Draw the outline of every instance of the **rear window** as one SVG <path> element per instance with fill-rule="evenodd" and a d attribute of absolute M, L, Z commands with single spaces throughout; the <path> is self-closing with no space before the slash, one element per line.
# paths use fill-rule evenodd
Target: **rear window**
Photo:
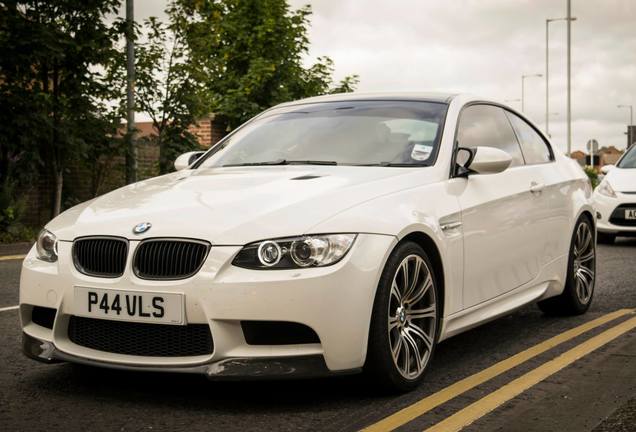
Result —
<path fill-rule="evenodd" d="M 512 112 L 506 111 L 506 114 L 510 120 L 514 129 L 520 144 L 526 164 L 537 164 L 549 162 L 552 160 L 552 154 L 548 145 L 540 135 L 524 120 Z"/>

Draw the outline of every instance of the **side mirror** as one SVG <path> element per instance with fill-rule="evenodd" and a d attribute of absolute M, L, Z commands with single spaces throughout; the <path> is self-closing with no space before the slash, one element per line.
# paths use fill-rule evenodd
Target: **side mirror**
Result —
<path fill-rule="evenodd" d="M 467 176 L 471 174 L 495 174 L 505 171 L 510 165 L 512 161 L 512 157 L 505 151 L 492 147 L 479 146 L 474 148 L 458 148 L 456 156 L 456 161 L 460 168 L 458 174 L 461 176 Z"/>
<path fill-rule="evenodd" d="M 610 170 L 612 170 L 615 166 L 612 164 L 607 164 L 609 165 L 604 165 L 600 170 L 604 175 L 608 174 Z"/>
<path fill-rule="evenodd" d="M 183 170 L 187 168 L 191 165 L 200 157 L 206 152 L 203 151 L 191 151 L 193 152 L 188 152 L 180 155 L 174 162 L 174 166 L 177 171 Z"/>

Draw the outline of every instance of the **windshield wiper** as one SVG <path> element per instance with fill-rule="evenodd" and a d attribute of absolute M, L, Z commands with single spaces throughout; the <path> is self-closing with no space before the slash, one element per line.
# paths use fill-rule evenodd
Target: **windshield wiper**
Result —
<path fill-rule="evenodd" d="M 289 160 L 285 163 L 291 165 L 337 165 L 339 164 L 335 161 L 315 160 Z"/>
<path fill-rule="evenodd" d="M 427 163 L 402 163 L 386 162 L 382 162 L 378 164 L 379 166 L 394 167 L 424 167 L 431 166 Z"/>
<path fill-rule="evenodd" d="M 277 159 L 279 160 L 256 162 L 250 162 L 242 163 L 221 165 L 224 167 L 253 166 L 260 166 L 283 165 L 337 165 L 336 161 L 307 160 L 295 160 Z"/>
<path fill-rule="evenodd" d="M 249 166 L 257 166 L 280 165 L 284 165 L 288 162 L 284 159 L 278 159 L 276 160 L 270 161 L 250 162 L 231 164 L 222 165 L 222 167 L 228 167 Z"/>
<path fill-rule="evenodd" d="M 378 162 L 380 163 L 358 164 L 353 165 L 356 166 L 367 166 L 372 167 L 370 166 L 391 167 L 426 167 L 431 166 L 427 163 L 408 163 L 386 162 Z"/>

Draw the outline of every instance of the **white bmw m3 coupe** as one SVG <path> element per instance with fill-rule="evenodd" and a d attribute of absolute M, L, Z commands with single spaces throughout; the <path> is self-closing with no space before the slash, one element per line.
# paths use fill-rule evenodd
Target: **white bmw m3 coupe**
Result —
<path fill-rule="evenodd" d="M 20 311 L 25 355 L 46 362 L 65 361 L 121 369 L 201 373 L 212 379 L 260 378 L 368 372 L 382 386 L 405 392 L 420 383 L 440 341 L 533 302 L 549 314 L 581 314 L 589 308 L 594 291 L 596 230 L 590 182 L 577 164 L 554 150 L 540 130 L 520 113 L 498 103 L 465 95 L 427 94 L 347 95 L 312 98 L 275 106 L 242 125 L 207 152 L 182 154 L 175 163 L 177 172 L 130 185 L 69 209 L 47 225 L 24 261 L 20 286 Z"/>

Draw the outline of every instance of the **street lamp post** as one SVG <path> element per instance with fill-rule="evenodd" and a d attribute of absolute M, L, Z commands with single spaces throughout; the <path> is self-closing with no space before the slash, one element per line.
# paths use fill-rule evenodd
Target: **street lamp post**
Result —
<path fill-rule="evenodd" d="M 571 154 L 571 85 L 571 24 L 572 20 L 571 11 L 571 0 L 567 0 L 567 13 L 566 17 L 567 27 L 567 152 L 568 158 Z"/>
<path fill-rule="evenodd" d="M 628 108 L 630 113 L 630 121 L 628 127 L 628 149 L 633 143 L 632 136 L 632 132 L 633 126 L 632 128 L 633 122 L 633 105 L 617 105 L 617 108 Z"/>
<path fill-rule="evenodd" d="M 566 17 L 562 18 L 556 18 L 546 19 L 546 30 L 545 35 L 546 39 L 545 66 L 545 83 L 546 89 L 545 106 L 545 131 L 547 136 L 550 137 L 549 128 L 549 25 L 551 22 L 562 21 L 566 21 L 569 19 Z M 574 17 L 569 20 L 574 21 L 578 18 Z"/>
<path fill-rule="evenodd" d="M 524 112 L 525 104 L 525 80 L 526 78 L 535 77 L 541 77 L 544 75 L 540 74 L 523 74 L 521 78 L 521 107 L 521 111 Z"/>
<path fill-rule="evenodd" d="M 135 96 L 134 92 L 135 80 L 134 21 L 134 0 L 126 0 L 126 11 L 125 24 L 127 72 L 126 81 L 126 116 L 127 122 L 125 138 L 126 146 L 125 160 L 126 170 L 126 184 L 137 182 L 137 150 L 135 142 Z"/>

